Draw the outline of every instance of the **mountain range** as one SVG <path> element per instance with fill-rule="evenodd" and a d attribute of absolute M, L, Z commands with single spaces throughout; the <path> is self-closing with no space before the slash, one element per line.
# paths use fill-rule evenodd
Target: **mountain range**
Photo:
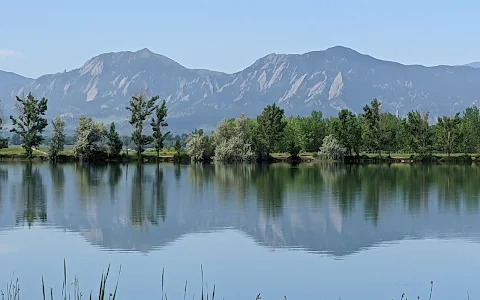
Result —
<path fill-rule="evenodd" d="M 382 102 L 385 110 L 404 116 L 410 110 L 429 110 L 433 119 L 437 115 L 449 115 L 478 103 L 480 94 L 480 63 L 461 66 L 441 66 L 427 67 L 419 65 L 405 65 L 394 62 L 380 60 L 345 47 L 337 46 L 321 51 L 314 51 L 302 54 L 269 54 L 259 59 L 245 69 L 233 74 L 197 69 L 190 69 L 164 56 L 152 52 L 146 48 L 135 52 L 127 51 L 101 54 L 88 60 L 80 68 L 55 74 L 47 74 L 35 79 L 23 77 L 17 74 L 0 71 L 0 96 L 7 114 L 14 113 L 14 97 L 32 92 L 35 96 L 49 98 L 48 117 L 63 116 L 67 121 L 67 127 L 73 128 L 79 115 L 88 115 L 105 122 L 117 121 L 122 131 L 128 129 L 128 112 L 125 108 L 131 95 L 146 89 L 150 95 L 158 95 L 168 103 L 170 131 L 187 132 L 197 127 L 212 128 L 224 117 L 235 117 L 243 113 L 251 117 L 259 114 L 266 105 L 276 103 L 284 109 L 287 115 L 308 115 L 313 110 L 321 110 L 325 116 L 336 115 L 340 109 L 347 108 L 357 113 L 361 112 L 364 105 L 376 97 Z"/>

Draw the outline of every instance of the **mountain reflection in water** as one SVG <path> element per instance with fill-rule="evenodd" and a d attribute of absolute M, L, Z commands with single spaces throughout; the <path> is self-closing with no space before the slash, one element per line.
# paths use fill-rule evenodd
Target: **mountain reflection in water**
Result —
<path fill-rule="evenodd" d="M 407 238 L 413 239 L 458 237 L 478 242 L 480 230 L 479 205 L 480 173 L 475 165 L 434 165 L 430 166 L 388 165 L 349 166 L 330 164 L 309 164 L 294 166 L 284 164 L 264 165 L 180 165 L 132 164 L 121 165 L 43 164 L 13 163 L 0 165 L 0 229 L 4 231 L 18 227 L 47 226 L 81 233 L 85 240 L 106 250 L 148 252 L 162 247 L 190 233 L 217 231 L 227 228 L 242 231 L 263 246 L 275 248 L 295 248 L 341 257 L 387 242 L 395 242 Z"/>

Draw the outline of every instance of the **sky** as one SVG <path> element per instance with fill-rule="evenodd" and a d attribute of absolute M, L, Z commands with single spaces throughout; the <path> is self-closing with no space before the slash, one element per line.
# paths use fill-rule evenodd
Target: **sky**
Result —
<path fill-rule="evenodd" d="M 44 74 L 60 72 L 81 67 L 89 59 L 102 53 L 148 48 L 152 51 L 166 56 L 189 68 L 203 68 L 231 73 L 242 70 L 258 59 L 270 53 L 302 53 L 342 45 L 377 58 L 408 64 L 436 65 L 441 64 L 453 65 L 480 61 L 480 1 L 408 0 L 354 0 L 332 1 L 312 0 L 278 1 L 264 0 L 191 0 L 161 1 L 87 0 L 77 1 L 55 0 L 0 0 L 0 70 L 14 72 L 21 75 L 34 78 Z"/>

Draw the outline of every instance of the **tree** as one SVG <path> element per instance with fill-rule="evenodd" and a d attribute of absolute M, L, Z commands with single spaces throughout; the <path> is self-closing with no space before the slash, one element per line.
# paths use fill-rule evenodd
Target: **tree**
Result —
<path fill-rule="evenodd" d="M 212 154 L 212 141 L 213 139 L 204 134 L 203 130 L 195 131 L 188 139 L 186 149 L 188 154 L 191 158 L 192 161 L 204 161 L 209 160 Z"/>
<path fill-rule="evenodd" d="M 168 126 L 168 124 L 165 120 L 167 116 L 167 111 L 166 102 L 164 99 L 160 107 L 156 107 L 155 116 L 152 120 L 151 124 L 153 132 L 153 140 L 156 152 L 157 152 L 157 161 L 160 153 L 164 146 L 164 142 L 165 138 L 170 132 L 162 133 L 162 128 Z"/>
<path fill-rule="evenodd" d="M 390 153 L 398 149 L 397 136 L 400 132 L 402 124 L 401 123 L 401 119 L 394 115 L 390 113 L 382 113 L 380 117 L 381 117 L 381 142 L 383 150 L 388 151 L 390 155 Z"/>
<path fill-rule="evenodd" d="M 480 129 L 480 112 L 477 106 L 466 108 L 462 120 L 461 129 L 464 134 L 464 138 L 462 143 L 462 147 L 467 151 L 465 152 L 474 153 L 480 150 L 480 135 L 478 134 Z"/>
<path fill-rule="evenodd" d="M 430 153 L 431 151 L 433 140 L 433 133 L 429 125 L 428 121 L 429 113 L 425 111 L 422 115 L 417 111 L 412 111 L 408 113 L 407 120 L 407 126 L 411 139 L 410 138 L 411 149 L 415 152 L 421 155 L 425 155 Z"/>
<path fill-rule="evenodd" d="M 102 158 L 105 153 L 105 142 L 106 130 L 105 126 L 101 123 L 94 122 L 91 117 L 80 117 L 78 126 L 76 130 L 76 142 L 73 148 L 74 154 L 78 159 L 89 161 Z"/>
<path fill-rule="evenodd" d="M 323 140 L 326 135 L 326 125 L 323 116 L 322 112 L 313 110 L 310 117 L 301 118 L 301 126 L 304 137 L 304 141 L 305 145 L 304 150 L 308 152 L 317 152 L 322 143 Z"/>
<path fill-rule="evenodd" d="M 271 153 L 276 149 L 278 149 L 279 141 L 282 141 L 285 128 L 287 123 L 284 118 L 284 110 L 275 104 L 271 105 L 268 105 L 263 111 L 257 118 L 258 126 L 258 136 L 263 155 L 268 159 Z"/>
<path fill-rule="evenodd" d="M 461 143 L 463 135 L 460 127 L 462 120 L 457 112 L 453 118 L 445 116 L 438 118 L 438 122 L 436 128 L 436 134 L 438 147 L 442 149 L 450 156 L 452 152 L 458 149 L 458 148 Z"/>
<path fill-rule="evenodd" d="M 45 128 L 48 124 L 47 120 L 43 117 L 47 110 L 47 100 L 44 96 L 41 100 L 36 99 L 30 92 L 25 100 L 17 96 L 16 99 L 16 107 L 19 114 L 17 118 L 10 116 L 13 127 L 10 132 L 18 133 L 22 138 L 24 144 L 22 145 L 26 152 L 28 158 L 32 158 L 33 154 L 32 148 L 39 146 L 43 140 L 42 134 Z"/>
<path fill-rule="evenodd" d="M 55 161 L 58 155 L 58 153 L 64 150 L 65 141 L 66 137 L 65 132 L 65 123 L 60 117 L 56 117 L 53 121 L 53 133 L 52 138 L 50 142 L 49 155 L 50 159 L 54 160 Z"/>
<path fill-rule="evenodd" d="M 298 117 L 291 117 L 287 120 L 287 124 L 284 131 L 284 147 L 283 151 L 285 151 L 289 153 L 291 157 L 298 157 L 301 150 L 306 150 L 306 141 L 307 137 L 304 130 L 306 126 L 301 125 L 305 125 L 303 121 L 304 118 Z"/>
<path fill-rule="evenodd" d="M 239 162 L 248 162 L 253 160 L 257 157 L 251 147 L 251 143 L 248 138 L 248 119 L 242 114 L 239 118 L 230 120 L 223 120 L 219 125 L 214 133 L 215 151 L 215 159 L 220 161 Z"/>
<path fill-rule="evenodd" d="M 131 97 L 130 106 L 126 108 L 131 112 L 130 123 L 135 128 L 133 133 L 132 138 L 138 158 L 140 158 L 145 149 L 145 146 L 153 141 L 153 137 L 144 135 L 145 120 L 152 114 L 156 107 L 155 106 L 156 102 L 159 98 L 159 96 L 154 96 L 148 100 L 145 93 L 141 93 Z"/>
<path fill-rule="evenodd" d="M 182 145 L 181 144 L 180 139 L 176 139 L 175 141 L 174 148 L 177 155 L 180 155 L 182 149 Z"/>
<path fill-rule="evenodd" d="M 345 147 L 347 155 L 352 155 L 352 151 L 357 155 L 359 154 L 362 141 L 362 128 L 357 116 L 356 116 L 350 111 L 346 109 L 342 109 L 338 115 L 338 119 L 335 120 L 333 124 L 333 129 L 334 135 L 339 142 L 341 144 Z"/>
<path fill-rule="evenodd" d="M 3 126 L 5 122 L 4 117 L 3 110 L 3 106 L 0 106 L 0 132 L 3 132 Z M 3 138 L 3 137 L 4 136 L 0 137 L 0 149 L 9 147 L 8 146 L 8 140 L 7 138 Z"/>
<path fill-rule="evenodd" d="M 345 149 L 333 135 L 329 135 L 324 138 L 322 145 L 320 149 L 319 154 L 322 158 L 330 160 L 343 160 Z"/>
<path fill-rule="evenodd" d="M 106 136 L 107 138 L 107 143 L 108 155 L 113 158 L 115 158 L 119 156 L 123 147 L 123 142 L 120 136 L 116 130 L 116 127 L 114 122 L 112 122 L 110 126 L 109 132 L 108 132 Z"/>
<path fill-rule="evenodd" d="M 366 105 L 363 109 L 364 113 L 363 115 L 365 119 L 367 125 L 365 135 L 365 142 L 367 147 L 371 150 L 378 152 L 379 157 L 381 157 L 382 143 L 382 133 L 381 120 L 380 103 L 377 99 L 373 99 L 370 106 Z"/>

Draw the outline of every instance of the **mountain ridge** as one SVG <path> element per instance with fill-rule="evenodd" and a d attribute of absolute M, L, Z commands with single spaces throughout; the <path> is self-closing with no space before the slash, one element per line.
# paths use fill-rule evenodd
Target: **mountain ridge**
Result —
<path fill-rule="evenodd" d="M 287 115 L 305 115 L 315 109 L 323 112 L 325 116 L 336 115 L 340 109 L 346 108 L 360 114 L 363 106 L 376 97 L 382 102 L 385 110 L 404 115 L 411 110 L 430 110 L 432 117 L 453 113 L 475 104 L 480 100 L 480 89 L 476 87 L 480 79 L 480 69 L 464 66 L 438 66 L 406 65 L 396 62 L 378 59 L 343 46 L 334 46 L 323 50 L 311 51 L 301 54 L 270 53 L 260 58 L 244 69 L 232 74 L 204 69 L 190 69 L 167 57 L 144 48 L 137 51 L 126 51 L 103 53 L 91 58 L 78 68 L 60 73 L 46 74 L 34 79 L 0 73 L 0 99 L 4 99 L 7 109 L 13 109 L 14 96 L 32 92 L 38 97 L 49 98 L 49 118 L 60 114 L 73 126 L 80 115 L 88 115 L 101 120 L 112 120 L 125 125 L 128 118 L 126 107 L 129 98 L 135 93 L 147 89 L 150 94 L 166 99 L 169 110 L 169 122 L 175 131 L 190 131 L 197 127 L 215 126 L 223 117 L 235 117 L 243 113 L 252 118 L 261 111 L 265 105 L 276 103 L 285 109 Z"/>

